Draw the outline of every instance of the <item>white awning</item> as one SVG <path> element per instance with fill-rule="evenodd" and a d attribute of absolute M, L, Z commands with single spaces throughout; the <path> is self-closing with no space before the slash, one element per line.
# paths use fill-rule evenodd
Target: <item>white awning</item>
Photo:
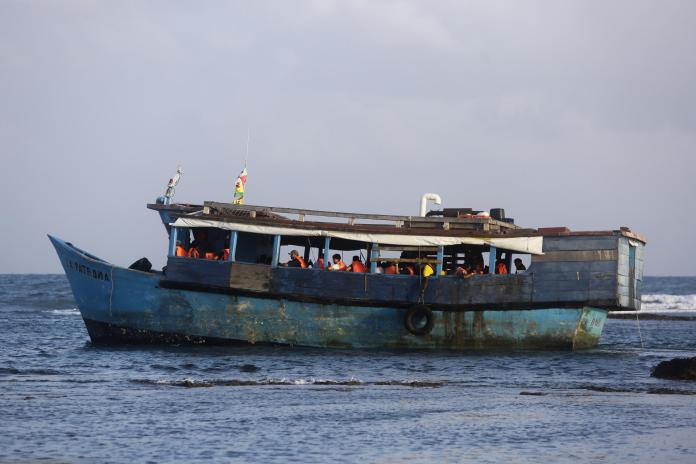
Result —
<path fill-rule="evenodd" d="M 207 227 L 251 233 L 270 235 L 293 236 L 326 237 L 338 238 L 368 243 L 409 246 L 450 246 L 463 244 L 472 245 L 488 245 L 507 250 L 542 255 L 543 237 L 539 236 L 495 238 L 461 237 L 422 235 L 409 235 L 374 233 L 331 231 L 318 229 L 305 229 L 277 226 L 271 226 L 235 223 L 186 217 L 180 217 L 171 225 L 175 227 L 200 228 Z"/>

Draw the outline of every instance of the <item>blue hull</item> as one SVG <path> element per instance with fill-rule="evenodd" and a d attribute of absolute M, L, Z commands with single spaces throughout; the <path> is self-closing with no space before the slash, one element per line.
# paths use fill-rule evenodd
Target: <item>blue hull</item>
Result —
<path fill-rule="evenodd" d="M 355 306 L 295 301 L 278 298 L 222 294 L 160 287 L 161 274 L 136 271 L 114 266 L 54 237 L 49 236 L 56 249 L 69 281 L 78 306 L 93 342 L 157 343 L 162 342 L 273 344 L 301 346 L 376 349 L 433 349 L 460 350 L 482 348 L 573 349 L 591 348 L 598 343 L 607 314 L 606 310 L 589 307 L 513 310 L 433 311 L 434 323 L 431 333 L 422 336 L 414 335 L 407 330 L 404 323 L 405 310 L 401 308 Z"/>

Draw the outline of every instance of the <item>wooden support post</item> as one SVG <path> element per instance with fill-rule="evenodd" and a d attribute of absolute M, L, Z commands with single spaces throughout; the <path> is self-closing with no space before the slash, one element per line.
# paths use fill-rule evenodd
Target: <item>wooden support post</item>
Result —
<path fill-rule="evenodd" d="M 373 243 L 371 247 L 370 256 L 370 273 L 376 273 L 377 265 L 377 261 L 379 258 L 379 249 L 378 244 L 374 243 Z"/>
<path fill-rule="evenodd" d="M 275 235 L 273 241 L 273 250 L 272 259 L 271 263 L 272 267 L 277 267 L 279 259 L 281 243 L 281 236 L 279 235 Z"/>
<path fill-rule="evenodd" d="M 173 258 L 176 254 L 176 247 L 178 232 L 178 228 L 173 226 L 171 227 L 170 228 L 169 241 L 169 245 L 168 256 Z"/>
<path fill-rule="evenodd" d="M 324 269 L 327 270 L 329 269 L 329 265 L 332 263 L 330 256 L 330 237 L 326 236 L 324 242 Z"/>
<path fill-rule="evenodd" d="M 228 261 L 232 262 L 236 261 L 236 251 L 238 235 L 237 231 L 231 231 L 230 233 L 229 252 Z"/>
<path fill-rule="evenodd" d="M 443 269 L 444 251 L 444 246 L 439 246 L 437 252 L 437 256 L 436 273 L 435 277 L 440 277 L 441 274 Z"/>
<path fill-rule="evenodd" d="M 493 246 L 490 246 L 489 257 L 489 274 L 495 274 L 495 264 L 497 256 L 497 248 Z"/>

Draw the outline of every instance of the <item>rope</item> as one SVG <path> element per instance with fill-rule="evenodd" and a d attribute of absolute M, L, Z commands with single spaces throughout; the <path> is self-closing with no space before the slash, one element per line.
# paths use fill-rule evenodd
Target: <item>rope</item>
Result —
<path fill-rule="evenodd" d="M 640 323 L 639 318 L 638 311 L 636 311 L 636 318 L 639 336 L 640 339 L 641 349 L 644 349 L 644 343 L 642 335 Z"/>

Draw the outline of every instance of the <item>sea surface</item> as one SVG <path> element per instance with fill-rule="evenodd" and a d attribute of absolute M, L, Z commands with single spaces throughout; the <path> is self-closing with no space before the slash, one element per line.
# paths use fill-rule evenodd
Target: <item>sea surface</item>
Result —
<path fill-rule="evenodd" d="M 650 377 L 650 370 L 661 360 L 696 355 L 696 320 L 608 320 L 598 349 L 579 352 L 539 352 L 513 351 L 450 353 L 322 350 L 286 348 L 92 346 L 64 275 L 0 275 L 0 462 L 403 462 L 539 463 L 546 462 L 696 463 L 696 382 L 660 380 Z M 696 277 L 645 278 L 645 311 L 655 314 L 696 315 Z"/>

